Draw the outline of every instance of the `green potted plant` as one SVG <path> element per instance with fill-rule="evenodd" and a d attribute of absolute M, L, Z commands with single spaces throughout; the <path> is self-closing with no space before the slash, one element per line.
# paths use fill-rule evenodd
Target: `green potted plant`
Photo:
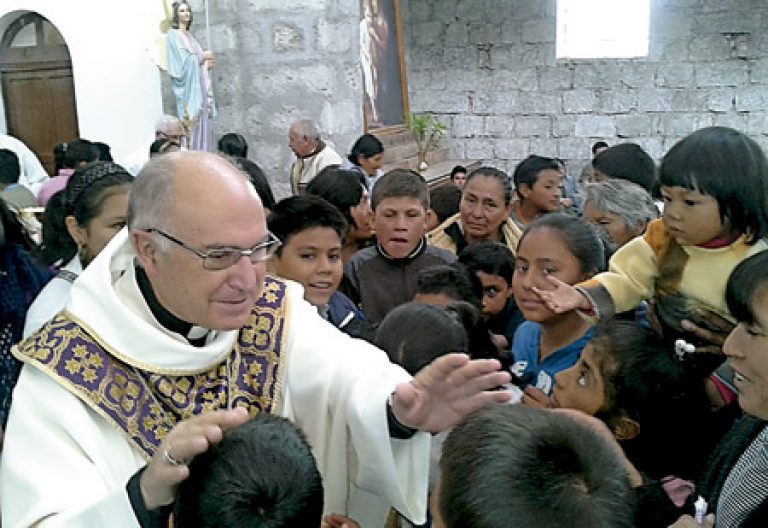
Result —
<path fill-rule="evenodd" d="M 428 165 L 426 160 L 427 154 L 430 150 L 437 147 L 440 141 L 445 135 L 447 130 L 446 126 L 430 115 L 424 114 L 417 115 L 413 113 L 409 115 L 408 124 L 410 130 L 417 144 L 419 159 L 418 171 L 423 171 L 427 169 Z"/>

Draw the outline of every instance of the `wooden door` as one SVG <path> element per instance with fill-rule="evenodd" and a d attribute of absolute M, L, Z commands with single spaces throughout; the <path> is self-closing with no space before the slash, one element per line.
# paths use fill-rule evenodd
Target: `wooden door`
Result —
<path fill-rule="evenodd" d="M 54 173 L 53 147 L 58 143 L 79 137 L 74 85 L 70 58 L 68 50 L 57 30 L 46 19 L 34 13 L 29 13 L 16 20 L 5 33 L 2 43 L 2 62 L 0 69 L 2 76 L 2 86 L 8 133 L 22 140 L 38 157 L 50 175 Z"/>

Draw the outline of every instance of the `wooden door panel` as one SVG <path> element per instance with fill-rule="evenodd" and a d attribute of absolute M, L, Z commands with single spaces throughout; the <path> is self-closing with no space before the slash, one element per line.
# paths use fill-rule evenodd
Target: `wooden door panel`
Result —
<path fill-rule="evenodd" d="M 57 143 L 78 138 L 78 132 L 74 89 L 71 68 L 54 68 L 19 70 L 18 66 L 12 71 L 3 72 L 3 87 L 8 127 L 8 133 L 19 138 L 31 148 L 38 156 L 48 172 L 52 173 L 54 168 L 52 150 Z"/>

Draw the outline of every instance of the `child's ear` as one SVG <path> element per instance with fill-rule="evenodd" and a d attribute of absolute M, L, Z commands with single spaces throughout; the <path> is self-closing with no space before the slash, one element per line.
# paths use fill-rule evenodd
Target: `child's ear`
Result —
<path fill-rule="evenodd" d="M 530 186 L 526 183 L 521 183 L 518 188 L 517 192 L 522 198 L 527 199 L 530 195 L 532 191 L 531 186 Z"/>
<path fill-rule="evenodd" d="M 611 426 L 612 432 L 617 440 L 622 441 L 630 440 L 636 438 L 640 433 L 640 424 L 634 420 L 622 415 Z"/>

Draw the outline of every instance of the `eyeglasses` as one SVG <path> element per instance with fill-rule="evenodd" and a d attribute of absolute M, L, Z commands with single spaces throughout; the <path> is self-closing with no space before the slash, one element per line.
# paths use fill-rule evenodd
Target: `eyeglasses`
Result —
<path fill-rule="evenodd" d="M 194 254 L 202 260 L 204 269 L 213 271 L 226 269 L 234 265 L 243 257 L 248 257 L 252 264 L 256 264 L 265 261 L 275 254 L 277 250 L 282 244 L 280 240 L 272 233 L 268 233 L 268 240 L 260 243 L 248 249 L 232 248 L 226 247 L 213 249 L 203 253 L 190 246 L 178 239 L 159 229 L 152 228 L 145 231 L 158 234 Z"/>

